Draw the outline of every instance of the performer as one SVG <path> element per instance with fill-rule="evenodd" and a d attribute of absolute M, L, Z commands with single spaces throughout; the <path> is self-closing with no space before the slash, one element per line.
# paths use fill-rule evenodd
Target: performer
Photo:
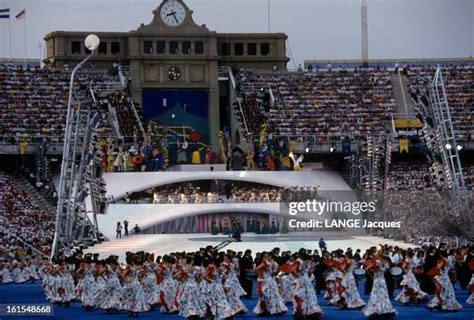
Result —
<path fill-rule="evenodd" d="M 473 305 L 474 303 L 474 263 L 471 262 L 471 270 L 472 274 L 471 279 L 469 285 L 469 289 L 471 294 L 470 295 L 466 301 L 467 304 Z"/>
<path fill-rule="evenodd" d="M 385 271 L 389 269 L 389 261 L 383 256 L 381 251 L 376 254 L 375 259 L 369 259 L 364 262 L 364 267 L 372 273 L 374 277 L 370 298 L 366 306 L 361 311 L 369 318 L 382 317 L 385 319 L 395 316 L 397 313 L 390 302 L 387 287 L 384 276 Z"/>
<path fill-rule="evenodd" d="M 412 250 L 408 250 L 406 253 L 406 256 L 401 265 L 405 272 L 403 279 L 400 284 L 402 287 L 402 291 L 396 296 L 395 300 L 403 304 L 407 305 L 411 302 L 418 304 L 428 298 L 427 294 L 421 290 L 420 286 L 412 270 L 416 267 L 414 260 L 413 261 L 414 254 Z"/>
<path fill-rule="evenodd" d="M 314 271 L 310 263 L 309 257 L 302 255 L 302 259 L 297 259 L 292 265 L 292 273 L 294 277 L 293 288 L 294 298 L 293 296 L 294 311 L 294 315 L 297 319 L 301 318 L 308 319 L 322 319 L 323 313 L 318 303 L 314 287 L 310 280 Z"/>
<path fill-rule="evenodd" d="M 357 263 L 354 260 L 351 252 L 347 252 L 341 264 L 340 265 L 340 269 L 343 274 L 341 285 L 342 289 L 340 291 L 340 299 L 337 304 L 339 308 L 344 309 L 356 309 L 364 307 L 366 304 L 360 297 L 354 275 L 353 273 L 355 268 L 357 267 Z"/>
<path fill-rule="evenodd" d="M 101 274 L 102 277 L 104 277 L 106 283 L 98 292 L 96 300 L 99 307 L 103 309 L 108 313 L 115 312 L 117 313 L 122 307 L 123 291 L 117 271 L 117 265 L 112 265 L 106 267 Z"/>
<path fill-rule="evenodd" d="M 288 262 L 283 266 L 280 269 L 281 274 L 279 280 L 279 291 L 286 303 L 292 303 L 294 298 L 293 285 L 295 278 L 292 272 L 293 269 L 294 259 L 293 255 Z"/>
<path fill-rule="evenodd" d="M 205 303 L 205 299 L 202 294 L 200 288 L 197 278 L 201 277 L 201 272 L 197 266 L 196 269 L 193 265 L 194 262 L 192 257 L 188 257 L 185 264 L 178 258 L 175 269 L 176 269 L 175 277 L 181 284 L 179 285 L 175 302 L 179 311 L 179 315 L 187 319 L 191 319 L 202 318 L 206 316 L 207 307 Z"/>
<path fill-rule="evenodd" d="M 429 276 L 431 276 L 436 286 L 434 298 L 428 304 L 427 308 L 431 310 L 436 309 L 447 311 L 457 311 L 462 309 L 462 307 L 456 299 L 454 290 L 448 274 L 448 260 L 442 256 L 438 261 L 435 267 L 431 269 L 428 273 Z"/>
<path fill-rule="evenodd" d="M 136 266 L 132 265 L 128 265 L 124 272 L 122 273 L 122 277 L 124 281 L 123 292 L 123 304 L 122 306 L 124 310 L 128 311 L 130 317 L 138 317 L 138 312 L 147 312 L 150 308 L 149 304 L 146 301 L 145 295 L 141 285 L 138 279 L 139 272 Z"/>
<path fill-rule="evenodd" d="M 178 310 L 175 305 L 174 301 L 177 291 L 177 284 L 173 278 L 172 267 L 173 259 L 169 256 L 165 255 L 162 260 L 158 267 L 157 276 L 157 280 L 159 291 L 159 299 L 161 307 L 161 313 L 168 314 L 177 312 Z"/>
<path fill-rule="evenodd" d="M 335 265 L 335 261 L 331 256 L 330 252 L 325 252 L 323 262 L 327 267 L 328 268 L 325 277 L 326 291 L 324 297 L 328 302 L 329 306 L 333 304 L 333 299 L 336 293 L 336 282 Z"/>
<path fill-rule="evenodd" d="M 157 284 L 157 278 L 154 270 L 154 264 L 145 263 L 140 271 L 141 283 L 145 296 L 145 300 L 152 310 L 158 305 L 159 301 L 159 290 Z"/>
<path fill-rule="evenodd" d="M 277 271 L 278 266 L 272 259 L 268 252 L 264 252 L 262 255 L 262 262 L 256 267 L 255 272 L 258 276 L 257 283 L 257 291 L 259 299 L 257 304 L 253 310 L 258 315 L 268 314 L 273 315 L 278 315 L 285 314 L 288 310 L 278 290 L 277 284 L 272 274 Z"/>
<path fill-rule="evenodd" d="M 235 314 L 244 314 L 248 311 L 246 307 L 242 302 L 240 297 L 247 294 L 240 284 L 236 272 L 236 266 L 238 269 L 238 261 L 232 261 L 229 255 L 225 255 L 224 260 L 221 264 L 220 269 L 223 279 L 224 288 L 226 295 L 227 299 L 232 310 L 234 310 Z"/>
<path fill-rule="evenodd" d="M 13 265 L 13 269 L 12 273 L 13 279 L 16 284 L 19 284 L 27 282 L 30 279 L 26 279 L 21 267 L 21 262 L 15 262 Z"/>
<path fill-rule="evenodd" d="M 6 263 L 4 264 L 0 264 L 1 276 L 1 283 L 4 284 L 8 284 L 13 282 L 13 281 L 10 270 L 9 271 L 8 264 Z"/>
<path fill-rule="evenodd" d="M 60 267 L 59 273 L 60 285 L 63 291 L 62 298 L 62 302 L 68 309 L 70 305 L 70 302 L 76 299 L 74 279 L 72 275 L 75 269 L 74 265 L 71 265 L 67 263 Z"/>
<path fill-rule="evenodd" d="M 88 263 L 82 263 L 80 267 L 77 271 L 80 279 L 76 287 L 76 296 L 81 300 L 82 304 L 86 311 L 91 311 L 96 306 L 96 302 L 95 298 L 97 294 L 98 290 L 98 286 L 94 277 L 92 266 Z"/>
<path fill-rule="evenodd" d="M 212 318 L 217 319 L 224 319 L 232 317 L 242 310 L 238 305 L 234 310 L 230 305 L 227 299 L 221 279 L 216 266 L 212 261 L 208 260 L 204 260 L 203 265 L 205 269 L 203 276 L 203 285 L 201 286 L 202 290 L 205 294 L 206 298 L 205 298 L 208 310 Z"/>

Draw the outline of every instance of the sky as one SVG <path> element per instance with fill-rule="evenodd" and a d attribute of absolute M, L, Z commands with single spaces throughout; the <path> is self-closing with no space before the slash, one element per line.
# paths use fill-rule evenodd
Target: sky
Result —
<path fill-rule="evenodd" d="M 288 34 L 288 44 L 291 67 L 310 59 L 361 59 L 361 0 L 184 0 L 194 12 L 193 17 L 198 24 L 206 24 L 209 29 L 218 32 L 268 32 L 268 3 L 270 3 L 270 31 Z M 460 58 L 474 56 L 474 0 L 368 0 L 369 59 L 438 58 Z M 26 53 L 29 58 L 39 58 L 44 50 L 43 38 L 48 32 L 61 30 L 70 31 L 128 31 L 136 29 L 142 23 L 148 24 L 152 19 L 152 11 L 160 4 L 160 0 L 0 0 L 0 8 L 10 8 L 11 21 L 12 57 L 25 58 L 25 20 L 17 21 L 14 16 L 26 7 Z M 0 58 L 9 58 L 9 19 L 0 19 Z"/>

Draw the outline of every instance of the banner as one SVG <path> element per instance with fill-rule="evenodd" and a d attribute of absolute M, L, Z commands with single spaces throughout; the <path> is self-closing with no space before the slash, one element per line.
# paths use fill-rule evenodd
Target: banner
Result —
<path fill-rule="evenodd" d="M 405 153 L 409 153 L 409 150 L 408 139 L 400 139 L 400 153 L 407 152 Z"/>
<path fill-rule="evenodd" d="M 24 142 L 20 142 L 19 145 L 20 155 L 24 155 L 26 151 L 28 146 L 28 142 L 26 141 L 22 141 Z"/>
<path fill-rule="evenodd" d="M 419 119 L 415 118 L 413 119 L 395 119 L 394 121 L 394 125 L 396 129 L 420 129 L 424 126 L 423 125 Z"/>

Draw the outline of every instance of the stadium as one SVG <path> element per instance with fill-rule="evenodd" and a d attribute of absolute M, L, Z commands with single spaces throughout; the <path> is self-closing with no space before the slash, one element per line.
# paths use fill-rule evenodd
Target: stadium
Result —
<path fill-rule="evenodd" d="M 259 319 L 474 319 L 474 0 L 386 0 L 303 1 L 261 0 L 251 2 L 206 0 L 16 1 L 7 0 L 0 3 L 0 299 L 0 319 L 48 317 L 54 319 Z"/>

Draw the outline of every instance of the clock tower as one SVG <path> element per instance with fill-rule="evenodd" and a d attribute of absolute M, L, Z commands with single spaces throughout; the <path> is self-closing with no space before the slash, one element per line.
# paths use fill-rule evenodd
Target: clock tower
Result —
<path fill-rule="evenodd" d="M 206 26 L 195 23 L 192 17 L 193 13 L 182 0 L 165 0 L 153 12 L 153 20 L 148 24 L 142 24 L 137 30 L 129 32 L 128 43 L 132 84 L 131 85 L 133 99 L 142 107 L 144 118 L 172 127 L 182 133 L 181 127 L 188 127 L 187 131 L 192 130 L 199 132 L 203 143 L 216 146 L 218 133 L 221 128 L 219 110 L 218 62 L 217 43 L 217 33 L 209 30 Z"/>
<path fill-rule="evenodd" d="M 193 12 L 183 0 L 164 0 L 153 11 L 152 19 L 146 24 L 141 24 L 137 29 L 126 32 L 92 32 L 99 36 L 101 43 L 90 63 L 94 63 L 96 67 L 112 69 L 113 63 L 119 63 L 130 68 L 131 82 L 128 87 L 135 103 L 143 112 L 144 120 L 151 120 L 175 129 L 178 133 L 195 131 L 194 137 L 200 137 L 200 142 L 211 145 L 216 151 L 218 147 L 218 133 L 226 126 L 231 126 L 234 112 L 232 105 L 235 101 L 235 91 L 230 87 L 236 85 L 234 81 L 229 81 L 228 74 L 229 67 L 271 70 L 275 64 L 280 70 L 284 70 L 289 59 L 286 55 L 286 42 L 287 36 L 283 33 L 219 33 L 209 30 L 206 25 L 196 23 L 193 18 Z M 71 67 L 83 59 L 89 52 L 82 45 L 84 38 L 92 31 L 52 31 L 45 36 L 47 51 L 45 63 L 53 62 L 59 67 L 67 64 Z M 219 68 L 222 68 L 223 77 L 219 78 Z"/>

